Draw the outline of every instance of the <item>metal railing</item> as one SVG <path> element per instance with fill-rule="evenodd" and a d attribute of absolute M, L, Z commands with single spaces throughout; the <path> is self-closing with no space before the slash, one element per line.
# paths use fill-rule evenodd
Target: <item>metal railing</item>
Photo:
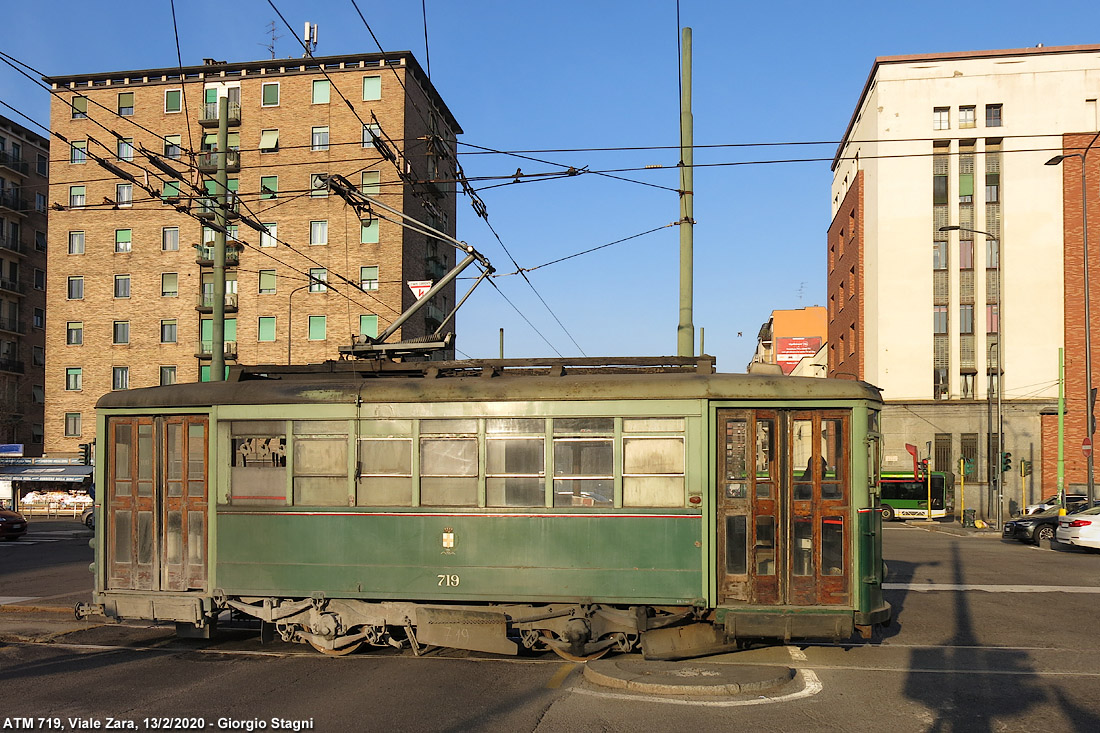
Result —
<path fill-rule="evenodd" d="M 23 285 L 15 281 L 9 280 L 5 278 L 0 278 L 0 289 L 8 290 L 8 291 L 20 293 L 24 293 L 25 289 Z"/>
<path fill-rule="evenodd" d="M 5 167 L 24 175 L 28 173 L 28 163 L 21 158 L 17 157 L 6 151 L 0 151 L 0 166 Z"/>
<path fill-rule="evenodd" d="M 219 105 L 218 101 L 213 103 L 203 103 L 200 119 L 200 124 L 210 125 L 218 122 Z M 230 125 L 240 124 L 241 116 L 241 107 L 239 103 L 233 102 L 228 102 L 228 109 L 227 120 Z"/>
<path fill-rule="evenodd" d="M 213 308 L 216 302 L 216 296 L 212 293 L 201 293 L 196 298 L 196 303 L 199 308 Z M 238 306 L 238 293 L 230 293 L 226 292 L 224 299 L 225 307 L 236 309 Z"/>
<path fill-rule="evenodd" d="M 26 332 L 26 326 L 15 319 L 0 317 L 0 330 L 22 334 Z"/>
<path fill-rule="evenodd" d="M 219 164 L 219 156 L 222 154 L 218 151 L 202 151 L 197 157 L 196 165 L 200 172 L 209 173 L 217 171 Z M 226 153 L 226 168 L 230 171 L 240 171 L 240 156 L 238 150 L 228 150 Z"/>
<path fill-rule="evenodd" d="M 6 249 L 18 253 L 23 254 L 27 251 L 22 242 L 21 242 L 16 239 L 12 239 L 0 233 L 0 248 Z"/>
<path fill-rule="evenodd" d="M 213 352 L 213 340 L 202 340 L 197 343 L 196 356 L 203 357 L 209 358 Z M 225 341 L 223 347 L 223 353 L 226 358 L 236 359 L 237 354 L 237 341 Z"/>
<path fill-rule="evenodd" d="M 25 371 L 24 366 L 24 362 L 12 359 L 0 358 L 0 371 L 12 372 L 21 374 Z"/>

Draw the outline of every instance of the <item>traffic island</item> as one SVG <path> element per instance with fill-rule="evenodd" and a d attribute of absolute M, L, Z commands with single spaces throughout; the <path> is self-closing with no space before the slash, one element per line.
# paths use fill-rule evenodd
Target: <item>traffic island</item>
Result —
<path fill-rule="evenodd" d="M 769 691 L 787 684 L 794 678 L 794 670 L 788 667 L 765 665 L 737 665 L 687 662 L 651 661 L 624 656 L 610 659 L 591 661 L 585 665 L 584 676 L 587 681 L 596 685 L 639 693 L 686 696 L 728 696 Z"/>

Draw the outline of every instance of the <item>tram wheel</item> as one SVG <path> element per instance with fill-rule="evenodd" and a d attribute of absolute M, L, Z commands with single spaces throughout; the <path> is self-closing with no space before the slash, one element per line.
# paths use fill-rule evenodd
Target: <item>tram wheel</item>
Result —
<path fill-rule="evenodd" d="M 584 656 L 575 655 L 553 644 L 547 644 L 548 647 L 561 658 L 567 661 L 577 663 L 585 663 L 597 660 L 603 657 L 610 651 L 611 647 L 607 647 L 590 655 Z M 554 637 L 552 633 L 543 630 L 543 636 L 548 639 L 553 639 Z"/>
<path fill-rule="evenodd" d="M 334 649 L 328 649 L 320 645 L 309 639 L 308 643 L 317 651 L 327 656 L 336 657 L 340 657 L 348 655 L 358 650 L 363 642 L 356 642 L 340 648 Z"/>
<path fill-rule="evenodd" d="M 882 521 L 890 521 L 894 519 L 895 515 L 894 511 L 892 507 L 888 505 L 882 505 L 881 510 Z"/>

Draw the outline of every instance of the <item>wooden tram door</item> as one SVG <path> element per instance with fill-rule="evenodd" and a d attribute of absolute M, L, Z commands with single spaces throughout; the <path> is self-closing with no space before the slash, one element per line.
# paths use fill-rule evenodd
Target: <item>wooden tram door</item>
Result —
<path fill-rule="evenodd" d="M 208 426 L 206 417 L 175 416 L 171 417 L 131 417 L 109 418 L 108 439 L 107 497 L 109 514 L 107 523 L 108 589 L 177 591 L 203 590 L 206 583 L 207 512 L 208 468 L 207 464 Z"/>
<path fill-rule="evenodd" d="M 717 523 L 718 600 L 721 605 L 747 604 L 806 606 L 848 604 L 851 549 L 849 413 L 842 410 L 718 410 Z"/>

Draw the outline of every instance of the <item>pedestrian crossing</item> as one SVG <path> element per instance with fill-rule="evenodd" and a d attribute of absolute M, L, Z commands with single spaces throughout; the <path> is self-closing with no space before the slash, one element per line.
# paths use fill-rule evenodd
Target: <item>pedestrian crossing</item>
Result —
<path fill-rule="evenodd" d="M 0 541 L 0 549 L 8 547 L 14 547 L 29 546 L 37 544 L 57 542 L 67 538 L 62 537 L 29 539 L 28 536 L 23 536 L 21 539 L 12 541 Z"/>

